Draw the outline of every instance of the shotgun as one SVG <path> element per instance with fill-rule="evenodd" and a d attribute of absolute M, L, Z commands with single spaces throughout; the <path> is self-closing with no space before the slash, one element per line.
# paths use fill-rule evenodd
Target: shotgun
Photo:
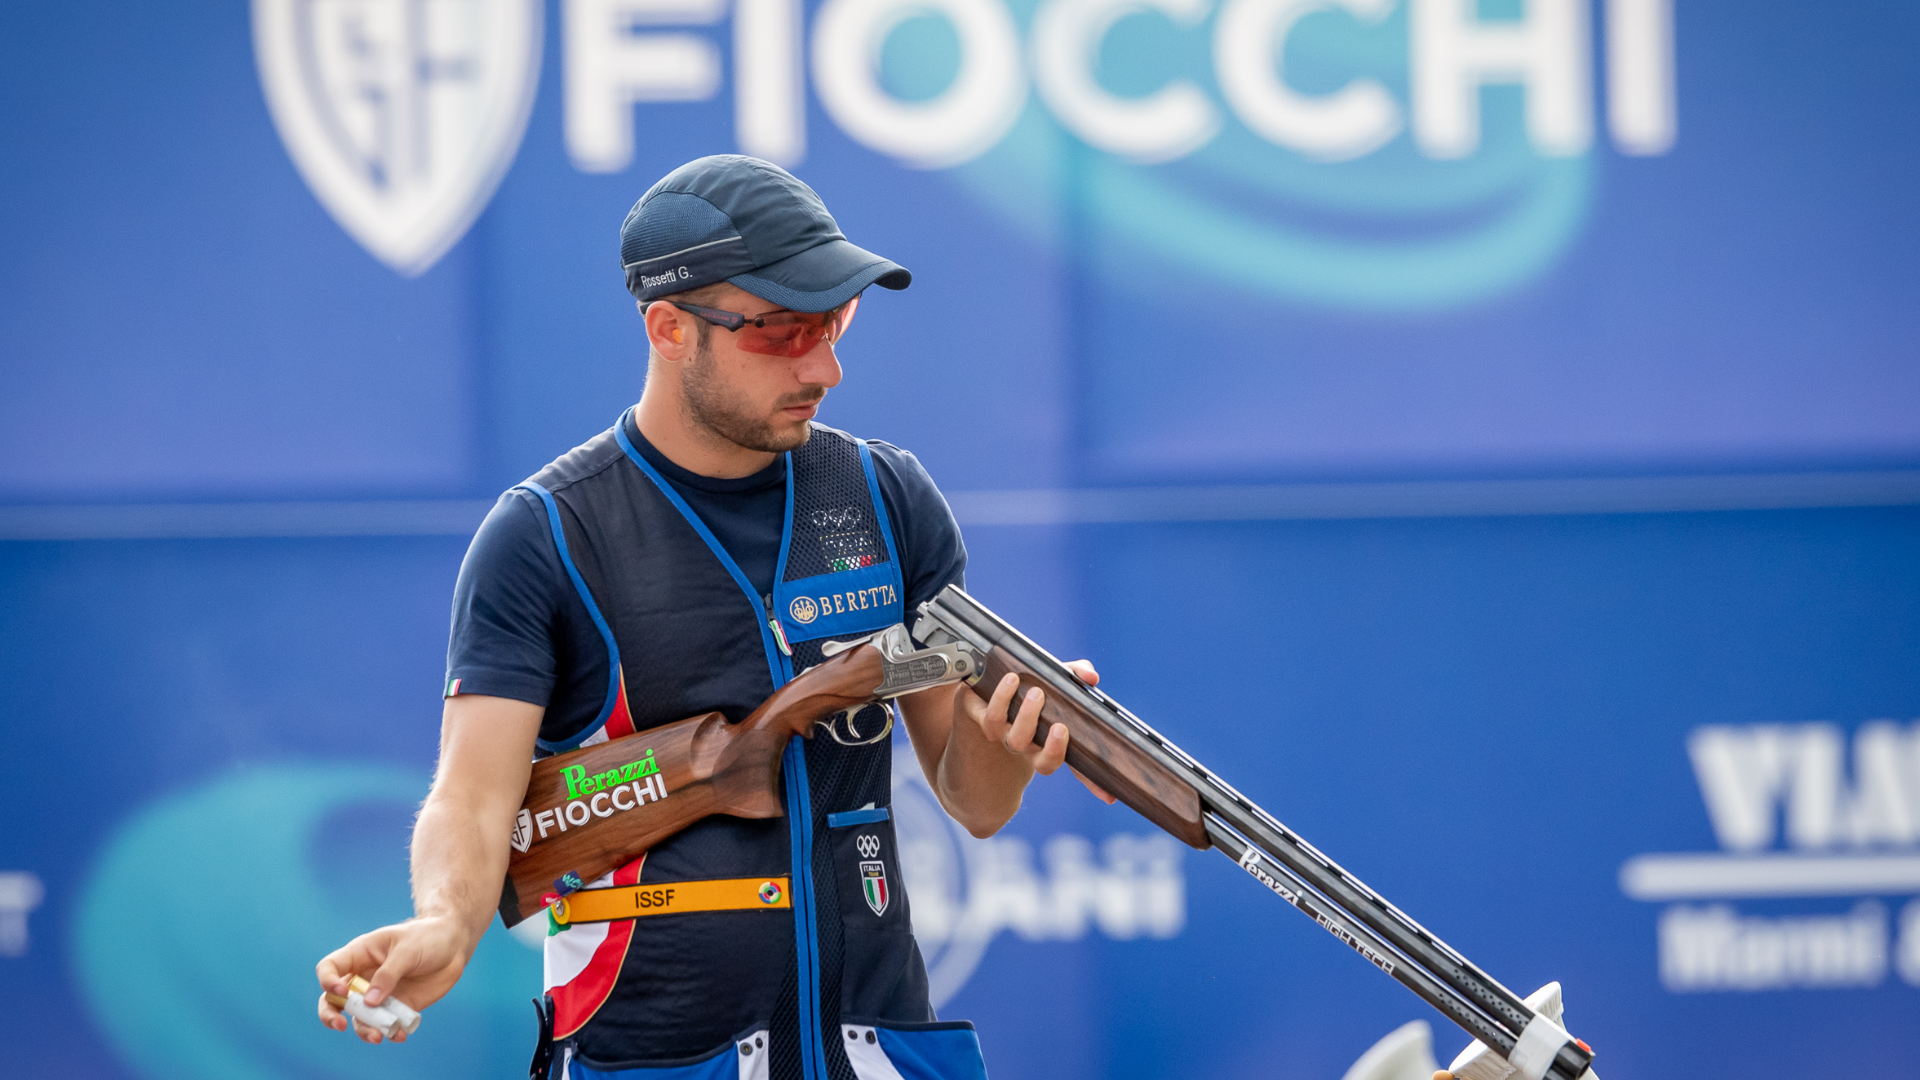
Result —
<path fill-rule="evenodd" d="M 1034 739 L 1042 742 L 1054 723 L 1069 730 L 1066 764 L 1158 826 L 1195 849 L 1217 848 L 1267 887 L 1413 991 L 1506 1061 L 1523 1080 L 1588 1080 L 1592 1049 L 1497 982 L 1105 694 L 1081 682 L 1071 670 L 957 587 L 949 586 L 921 608 L 911 638 L 901 624 L 853 641 L 826 643 L 824 662 L 802 672 L 737 725 L 711 712 L 536 762 L 516 827 L 499 911 L 509 927 L 708 815 L 773 818 L 785 813 L 780 794 L 781 755 L 793 735 L 811 736 L 823 725 L 839 739 L 833 720 L 867 704 L 962 680 L 983 700 L 1008 672 L 1021 682 L 1012 711 L 1030 687 L 1043 689 L 1045 700 Z"/>
<path fill-rule="evenodd" d="M 1512 1075 L 1530 1080 L 1578 1080 L 1587 1075 L 1594 1052 L 1549 1017 L 1537 1011 L 1101 691 L 1082 683 L 1067 667 L 957 587 L 950 586 L 920 608 L 912 636 L 931 647 L 959 646 L 979 659 L 967 681 L 983 699 L 1009 671 L 1018 676 L 1022 689 L 1037 685 L 1046 695 L 1034 740 L 1043 740 L 1054 723 L 1068 728 L 1067 763 L 1092 782 L 1180 840 L 1197 849 L 1216 848 L 1281 897 L 1434 1006 L 1513 1067 Z"/>
<path fill-rule="evenodd" d="M 780 784 L 781 756 L 793 735 L 812 736 L 818 726 L 837 732 L 834 722 L 866 705 L 960 680 L 976 672 L 977 660 L 960 646 L 916 648 L 900 624 L 868 637 L 825 645 L 826 660 L 786 683 L 737 725 L 718 712 L 706 713 L 536 761 L 510 839 L 509 865 L 498 909 L 504 923 L 510 927 L 707 816 L 725 814 L 746 818 L 772 818 L 784 815 Z"/>

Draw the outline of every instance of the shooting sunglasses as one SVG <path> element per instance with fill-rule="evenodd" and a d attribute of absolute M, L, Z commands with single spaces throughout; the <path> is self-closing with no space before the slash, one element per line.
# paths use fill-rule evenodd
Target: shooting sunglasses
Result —
<path fill-rule="evenodd" d="M 754 316 L 671 301 L 662 301 L 736 334 L 736 342 L 742 350 L 758 354 L 790 358 L 805 355 L 823 340 L 831 344 L 839 341 L 851 322 L 859 303 L 858 295 L 841 306 L 825 312 L 812 313 L 782 310 Z"/>

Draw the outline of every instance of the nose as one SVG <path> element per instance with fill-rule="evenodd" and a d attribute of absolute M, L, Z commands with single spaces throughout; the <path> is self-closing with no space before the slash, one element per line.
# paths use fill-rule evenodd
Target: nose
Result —
<path fill-rule="evenodd" d="M 795 360 L 794 375 L 803 385 L 817 385 L 832 389 L 841 381 L 843 374 L 831 342 L 821 339 L 814 348 Z"/>

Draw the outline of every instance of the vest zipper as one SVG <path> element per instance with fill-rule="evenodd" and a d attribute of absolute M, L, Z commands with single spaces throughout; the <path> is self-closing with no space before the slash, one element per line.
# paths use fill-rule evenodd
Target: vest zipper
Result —
<path fill-rule="evenodd" d="M 793 652 L 785 634 L 782 624 L 774 613 L 771 594 L 763 594 L 762 599 L 768 618 L 768 623 L 777 646 L 783 655 L 791 659 Z"/>

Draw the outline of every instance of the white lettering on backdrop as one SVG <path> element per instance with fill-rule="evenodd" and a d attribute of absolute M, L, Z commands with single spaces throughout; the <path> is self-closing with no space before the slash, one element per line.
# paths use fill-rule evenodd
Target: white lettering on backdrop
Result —
<path fill-rule="evenodd" d="M 1042 101 L 1063 126 L 1094 149 L 1139 161 L 1172 161 L 1209 143 L 1223 127 L 1223 113 L 1194 78 L 1175 74 L 1150 93 L 1123 96 L 1100 81 L 1098 58 L 1109 34 L 1122 21 L 1146 16 L 1198 31 L 1213 0 L 1045 0 L 1034 16 L 1028 49 L 1005 0 L 825 0 L 804 43 L 801 0 L 660 0 L 562 0 L 563 126 L 568 156 L 585 173 L 620 173 L 632 164 L 638 104 L 711 101 L 726 85 L 725 60 L 712 28 L 731 15 L 735 142 L 741 151 L 795 167 L 807 152 L 805 55 L 825 113 L 855 141 L 913 168 L 942 169 L 969 161 L 1002 140 L 1027 102 L 1029 68 Z M 489 199 L 520 145 L 538 79 L 543 20 L 540 0 L 253 0 L 255 52 L 268 104 L 289 154 L 320 201 L 364 247 L 403 275 L 421 273 L 460 238 Z M 1328 10 L 1375 27 L 1396 11 L 1403 0 L 1226 0 L 1214 14 L 1211 58 L 1226 110 L 1260 139 L 1315 160 L 1344 160 L 1372 154 L 1404 129 L 1409 111 L 1416 149 L 1438 160 L 1470 156 L 1479 145 L 1481 87 L 1510 83 L 1524 88 L 1528 136 L 1540 154 L 1579 155 L 1591 146 L 1595 110 L 1586 0 L 1523 0 L 1519 19 L 1481 20 L 1470 0 L 1405 0 L 1409 41 L 1410 110 L 1377 79 L 1358 75 L 1330 93 L 1308 94 L 1289 84 L 1281 58 L 1299 21 Z M 1672 0 L 1605 0 L 1608 129 L 1622 154 L 1663 154 L 1674 144 L 1676 123 Z M 890 34 L 908 19 L 931 16 L 949 22 L 959 43 L 958 69 L 950 84 L 926 100 L 902 101 L 883 84 L 878 61 Z"/>
<path fill-rule="evenodd" d="M 1825 723 L 1702 726 L 1691 734 L 1687 748 L 1720 852 L 1637 855 L 1620 868 L 1621 887 L 1630 898 L 1653 901 L 1716 901 L 1701 907 L 1679 902 L 1664 908 L 1657 925 L 1661 980 L 1670 991 L 1750 991 L 1795 988 L 1820 989 L 1879 986 L 1891 969 L 1909 984 L 1920 985 L 1920 899 L 1907 900 L 1894 927 L 1878 897 L 1920 897 L 1920 725 L 1877 720 L 1859 726 L 1849 745 L 1840 727 Z M 1847 909 L 1785 915 L 1743 913 L 1728 900 L 1824 900 L 1852 898 Z"/>

